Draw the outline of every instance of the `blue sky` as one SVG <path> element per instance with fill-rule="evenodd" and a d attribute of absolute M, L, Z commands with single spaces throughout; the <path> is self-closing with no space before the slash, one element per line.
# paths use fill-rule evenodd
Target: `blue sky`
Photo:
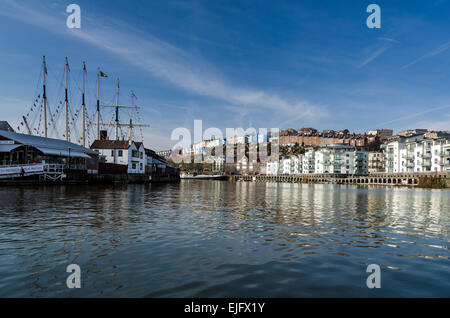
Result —
<path fill-rule="evenodd" d="M 16 127 L 29 110 L 37 91 L 42 56 L 47 55 L 49 75 L 49 98 L 52 106 L 64 99 L 60 84 L 66 55 L 71 65 L 71 108 L 79 109 L 82 61 L 86 61 L 88 69 L 88 107 L 91 114 L 95 110 L 96 70 L 99 66 L 110 78 L 102 80 L 102 97 L 105 104 L 113 101 L 115 81 L 119 76 L 121 83 L 121 104 L 128 103 L 130 89 L 137 95 L 142 122 L 152 126 L 143 130 L 146 146 L 161 149 L 170 147 L 170 132 L 177 127 L 192 128 L 194 119 L 203 119 L 203 127 L 284 128 L 315 127 L 319 129 L 348 129 L 358 132 L 379 128 L 391 128 L 396 131 L 407 128 L 422 128 L 450 130 L 450 2 L 445 0 L 413 1 L 338 0 L 294 1 L 120 1 L 116 0 L 28 1 L 1 0 L 0 5 L 0 99 L 1 118 L 9 121 Z M 65 8 L 71 3 L 77 3 L 82 9 L 82 29 L 67 29 Z M 376 2 L 381 8 L 382 29 L 367 29 L 366 22 L 366 6 Z M 127 113 L 122 113 L 122 120 L 128 120 Z M 112 117 L 105 113 L 104 118 Z"/>

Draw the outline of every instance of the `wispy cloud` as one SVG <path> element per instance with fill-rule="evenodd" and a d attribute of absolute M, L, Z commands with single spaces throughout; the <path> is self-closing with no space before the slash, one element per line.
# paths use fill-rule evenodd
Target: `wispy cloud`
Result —
<path fill-rule="evenodd" d="M 418 58 L 410 63 L 407 64 L 402 67 L 403 68 L 407 68 L 418 63 L 423 60 L 428 59 L 442 53 L 446 51 L 450 48 L 450 41 L 443 44 L 436 49 Z"/>
<path fill-rule="evenodd" d="M 450 108 L 450 105 L 445 105 L 443 106 L 436 107 L 432 108 L 429 108 L 421 112 L 414 112 L 411 114 L 404 116 L 379 124 L 379 126 L 383 126 L 384 125 L 389 124 L 400 121 L 404 122 L 406 120 L 422 116 L 428 113 L 435 112 L 435 111 L 445 109 Z"/>
<path fill-rule="evenodd" d="M 372 51 L 366 58 L 358 67 L 361 68 L 367 65 L 380 56 L 384 53 L 394 45 L 400 43 L 400 42 L 392 38 L 384 37 L 379 37 L 378 40 L 384 42 L 382 46 L 377 49 L 373 50 Z"/>
<path fill-rule="evenodd" d="M 399 44 L 400 42 L 392 38 L 386 37 L 379 37 L 376 39 L 383 41 L 391 42 L 392 43 Z"/>
<path fill-rule="evenodd" d="M 258 88 L 237 86 L 221 76 L 219 71 L 212 65 L 171 44 L 161 40 L 149 34 L 141 34 L 140 30 L 135 30 L 119 21 L 114 21 L 114 27 L 103 25 L 90 25 L 85 22 L 80 30 L 70 30 L 64 27 L 60 27 L 61 23 L 60 19 L 41 12 L 36 12 L 36 8 L 31 8 L 25 5 L 5 0 L 7 4 L 15 8 L 15 12 L 11 16 L 22 21 L 36 25 L 52 32 L 56 32 L 70 35 L 99 48 L 115 54 L 129 63 L 153 76 L 161 79 L 189 92 L 223 101 L 235 105 L 239 105 L 251 108 L 260 108 L 272 111 L 285 118 L 302 118 L 306 120 L 314 120 L 328 115 L 326 110 L 305 100 L 301 97 L 289 99 L 284 98 L 275 93 Z"/>
<path fill-rule="evenodd" d="M 384 37 L 378 37 L 377 40 L 383 42 L 381 46 L 376 49 L 372 49 L 371 52 L 362 63 L 357 66 L 361 68 L 365 66 L 370 63 L 389 49 L 396 44 L 400 44 L 400 42 L 392 38 Z"/>
<path fill-rule="evenodd" d="M 386 50 L 388 50 L 390 46 L 385 46 L 376 50 L 369 55 L 359 66 L 359 68 L 361 68 L 365 66 L 374 60 L 379 56 L 383 54 Z"/>

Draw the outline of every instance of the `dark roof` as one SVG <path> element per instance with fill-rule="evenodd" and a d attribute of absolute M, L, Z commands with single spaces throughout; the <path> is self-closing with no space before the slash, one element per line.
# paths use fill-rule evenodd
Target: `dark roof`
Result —
<path fill-rule="evenodd" d="M 156 153 L 156 152 L 150 149 L 145 148 L 145 152 L 147 156 L 150 156 L 163 162 L 166 162 L 166 159 L 163 157 L 157 154 Z"/>
<path fill-rule="evenodd" d="M 39 150 L 45 154 L 54 155 L 67 156 L 74 156 L 87 157 L 87 155 L 95 155 L 95 152 L 89 149 L 83 147 L 79 145 L 63 140 L 43 137 L 39 136 L 23 134 L 11 132 L 0 130 L 0 136 L 14 141 L 17 143 L 30 146 L 35 148 Z"/>
<path fill-rule="evenodd" d="M 11 127 L 7 121 L 0 121 L 0 130 L 5 131 L 14 132 L 13 128 Z"/>
<path fill-rule="evenodd" d="M 92 144 L 90 148 L 93 149 L 122 149 L 127 150 L 129 147 L 128 141 L 124 140 L 95 140 Z"/>

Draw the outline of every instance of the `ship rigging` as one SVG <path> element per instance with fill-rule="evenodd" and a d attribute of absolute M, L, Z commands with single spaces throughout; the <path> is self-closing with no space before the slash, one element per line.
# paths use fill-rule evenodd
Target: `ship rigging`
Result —
<path fill-rule="evenodd" d="M 52 79 L 60 89 L 54 91 L 54 98 L 48 99 L 48 90 L 49 74 L 47 62 L 44 55 L 38 83 L 30 109 L 22 118 L 22 122 L 17 126 L 17 131 L 26 134 L 48 137 L 63 138 L 67 141 L 76 142 L 84 147 L 88 147 L 96 139 L 107 138 L 113 129 L 115 140 L 126 139 L 130 142 L 134 139 L 135 129 L 139 128 L 142 142 L 143 134 L 142 128 L 150 126 L 142 123 L 142 119 L 139 112 L 139 107 L 134 102 L 137 98 L 133 91 L 130 91 L 130 105 L 121 105 L 119 100 L 120 94 L 120 83 L 118 78 L 115 94 L 109 103 L 102 104 L 101 86 L 102 78 L 109 78 L 99 67 L 97 71 L 97 88 L 96 105 L 90 110 L 85 100 L 95 100 L 89 92 L 89 87 L 87 67 L 84 61 L 82 65 L 81 85 L 72 77 L 68 59 L 66 56 L 63 75 L 59 81 L 57 77 Z M 120 112 L 123 108 L 129 110 L 129 123 L 120 122 Z M 81 93 L 81 101 L 75 102 L 76 98 L 74 92 L 78 89 Z M 37 89 L 42 78 L 42 92 Z M 111 116 L 111 121 L 104 120 L 103 116 Z M 59 100 L 55 108 L 52 102 Z M 59 119 L 64 112 L 64 121 Z M 62 97 L 61 89 L 64 85 L 64 92 Z M 63 127 L 64 134 L 59 133 Z M 71 83 L 75 83 L 75 87 L 71 87 Z M 132 122 L 134 117 L 138 123 Z M 81 125 L 81 133 L 77 132 Z M 64 104 L 61 100 L 64 95 Z M 126 132 L 122 128 L 128 128 Z M 113 113 L 107 112 L 112 109 Z"/>

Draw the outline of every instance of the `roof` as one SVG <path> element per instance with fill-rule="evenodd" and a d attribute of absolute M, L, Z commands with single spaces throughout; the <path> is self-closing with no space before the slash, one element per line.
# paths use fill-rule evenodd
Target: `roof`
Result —
<path fill-rule="evenodd" d="M 8 144 L 6 145 L 0 145 L 0 152 L 9 152 L 17 148 L 23 146 L 19 144 Z"/>
<path fill-rule="evenodd" d="M 163 162 L 166 162 L 166 159 L 163 157 L 157 154 L 156 153 L 156 152 L 150 149 L 145 148 L 145 151 L 146 155 L 159 160 Z"/>
<path fill-rule="evenodd" d="M 16 143 L 31 146 L 39 150 L 45 154 L 50 155 L 56 155 L 89 158 L 88 154 L 92 155 L 96 155 L 96 153 L 89 149 L 73 143 L 58 139 L 48 138 L 33 135 L 23 134 L 0 130 L 0 136 L 15 141 Z"/>
<path fill-rule="evenodd" d="M 122 149 L 127 150 L 129 147 L 128 141 L 124 140 L 95 140 L 92 144 L 90 148 L 93 149 Z"/>
<path fill-rule="evenodd" d="M 136 146 L 136 147 L 138 150 L 141 146 L 142 145 L 144 144 L 141 142 L 134 142 Z"/>

